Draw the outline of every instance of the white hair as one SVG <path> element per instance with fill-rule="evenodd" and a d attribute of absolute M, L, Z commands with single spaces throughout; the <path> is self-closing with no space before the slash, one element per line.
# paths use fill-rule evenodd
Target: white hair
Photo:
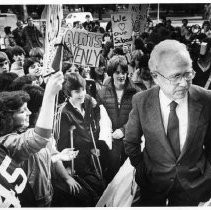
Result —
<path fill-rule="evenodd" d="M 183 56 L 183 60 L 185 57 L 188 63 L 192 63 L 192 61 L 189 53 L 185 44 L 178 42 L 180 41 L 174 40 L 168 40 L 168 39 L 161 42 L 155 46 L 151 53 L 150 58 L 148 63 L 150 71 L 152 72 L 157 71 L 157 68 L 161 61 L 162 61 L 163 57 L 167 55 L 172 54 L 172 57 L 178 55 L 177 60 L 182 58 Z"/>

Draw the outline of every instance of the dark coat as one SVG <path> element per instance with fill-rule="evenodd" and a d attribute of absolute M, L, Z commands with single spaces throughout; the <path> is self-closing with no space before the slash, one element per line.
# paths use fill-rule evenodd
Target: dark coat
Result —
<path fill-rule="evenodd" d="M 14 37 L 16 44 L 22 47 L 24 46 L 24 41 L 23 43 L 22 37 L 23 29 L 22 29 L 17 28 L 13 30 L 12 33 Z"/>
<path fill-rule="evenodd" d="M 100 90 L 99 90 L 97 98 L 98 103 L 103 105 L 105 108 L 110 118 L 112 123 L 112 128 L 114 132 L 117 129 L 121 129 L 124 134 L 125 132 L 125 125 L 127 122 L 129 115 L 130 112 L 132 108 L 132 98 L 134 94 L 138 92 L 138 91 L 132 82 L 127 79 L 125 85 L 120 105 L 120 107 L 118 107 L 118 102 L 116 93 L 112 77 L 105 86 Z M 108 150 L 108 152 L 104 154 L 105 158 L 106 159 L 102 161 L 105 163 L 105 172 L 104 172 L 106 180 L 109 183 L 113 178 L 118 171 L 121 166 L 124 162 L 126 158 L 123 142 L 121 137 L 121 139 L 117 139 L 113 140 L 112 145 L 112 150 Z"/>
<path fill-rule="evenodd" d="M 121 102 L 120 108 L 118 108 L 118 104 L 117 97 L 113 81 L 113 79 L 112 78 L 106 86 L 105 86 L 100 90 L 99 91 L 97 95 L 97 100 L 99 104 L 103 104 L 112 122 L 112 127 L 114 132 L 117 129 L 121 129 L 124 133 L 124 127 L 127 122 L 129 115 L 130 112 L 132 108 L 132 99 L 133 95 L 137 93 L 140 90 L 129 80 L 127 80 L 125 86 Z"/>
<path fill-rule="evenodd" d="M 36 26 L 32 25 L 34 26 L 28 26 L 28 25 L 23 28 L 22 37 L 24 44 L 24 49 L 26 53 L 29 53 L 31 49 L 37 47 L 41 47 L 43 46 L 39 39 L 39 37 L 42 37 L 42 35 L 40 31 L 36 28 Z"/>
<path fill-rule="evenodd" d="M 93 122 L 94 118 L 96 117 L 99 112 L 99 106 L 94 109 L 93 108 L 91 98 L 89 95 L 86 95 L 84 105 L 85 112 L 85 116 L 83 117 L 68 101 L 62 111 L 60 125 L 60 134 L 59 139 L 57 145 L 59 151 L 61 151 L 65 148 L 70 148 L 71 146 L 70 135 L 70 127 L 74 125 L 76 128 L 73 133 L 73 146 L 75 150 L 79 150 L 79 154 L 75 160 L 75 168 L 77 173 L 80 174 L 84 175 L 89 171 L 91 160 L 90 161 L 91 156 L 91 152 L 90 151 L 93 147 L 90 130 L 90 126 L 92 123 L 92 128 L 94 127 Z M 70 163 L 66 163 L 65 165 L 70 165 Z"/>
<path fill-rule="evenodd" d="M 211 194 L 211 167 L 210 163 L 211 157 L 211 92 L 203 89 L 197 86 L 192 85 L 189 90 L 188 97 L 188 130 L 185 144 L 178 159 L 175 157 L 168 140 L 163 126 L 159 100 L 159 87 L 155 87 L 151 89 L 135 95 L 132 102 L 133 108 L 130 114 L 128 122 L 126 126 L 126 132 L 124 141 L 126 154 L 130 157 L 131 163 L 137 170 L 138 176 L 141 179 L 139 183 L 149 189 L 157 192 L 158 193 L 166 193 L 176 176 L 181 185 L 193 200 L 198 201 L 202 201 L 210 198 Z M 143 153 L 141 153 L 140 143 L 142 134 L 145 138 L 145 147 Z"/>

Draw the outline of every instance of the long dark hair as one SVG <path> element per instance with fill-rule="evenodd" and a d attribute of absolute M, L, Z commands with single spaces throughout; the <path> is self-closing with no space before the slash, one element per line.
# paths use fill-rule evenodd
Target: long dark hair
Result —
<path fill-rule="evenodd" d="M 10 133 L 14 131 L 16 131 L 17 128 L 14 125 L 14 121 L 13 117 L 14 113 L 18 112 L 21 107 L 22 107 L 24 103 L 29 101 L 30 97 L 29 96 L 26 92 L 22 91 L 13 91 L 9 92 L 5 91 L 0 93 L 0 136 L 2 136 Z"/>

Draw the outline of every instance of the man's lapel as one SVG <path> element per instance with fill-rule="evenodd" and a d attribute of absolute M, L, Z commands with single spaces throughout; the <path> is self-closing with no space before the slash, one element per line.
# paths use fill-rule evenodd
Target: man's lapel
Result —
<path fill-rule="evenodd" d="M 156 132 L 156 140 L 160 141 L 163 146 L 170 156 L 174 159 L 176 158 L 170 145 L 166 135 L 163 123 L 161 111 L 159 97 L 159 87 L 157 87 L 149 99 L 148 104 L 149 110 L 150 111 L 146 113 L 149 114 L 150 124 L 152 131 Z"/>
<path fill-rule="evenodd" d="M 202 103 L 200 103 L 199 96 L 196 91 L 193 87 L 190 87 L 190 89 L 188 95 L 188 124 L 187 135 L 186 140 L 180 155 L 178 161 L 183 157 L 188 149 L 193 143 L 195 139 L 194 137 L 195 135 L 196 130 L 198 126 L 200 114 L 203 107 Z"/>

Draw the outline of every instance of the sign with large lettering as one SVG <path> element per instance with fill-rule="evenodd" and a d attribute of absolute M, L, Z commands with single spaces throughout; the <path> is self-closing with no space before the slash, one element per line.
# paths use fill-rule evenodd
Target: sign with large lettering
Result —
<path fill-rule="evenodd" d="M 144 32 L 144 28 L 146 24 L 147 20 L 147 14 L 149 6 L 148 4 L 130 4 L 129 7 L 129 11 L 131 14 L 132 21 L 133 27 L 133 31 L 136 32 L 140 32 L 140 33 Z"/>
<path fill-rule="evenodd" d="M 100 52 L 102 49 L 102 37 L 103 35 L 99 33 L 95 33 L 89 32 L 85 30 L 75 29 L 68 29 L 66 33 L 64 38 L 64 42 L 67 46 L 71 46 L 73 54 L 72 64 L 73 63 L 82 66 L 87 66 L 98 67 L 99 64 Z"/>
<path fill-rule="evenodd" d="M 112 29 L 114 46 L 120 46 L 124 44 L 132 44 L 132 30 L 133 28 L 132 24 L 131 13 L 127 12 L 123 12 L 125 13 L 121 13 L 113 14 L 111 15 Z"/>
<path fill-rule="evenodd" d="M 52 65 L 54 58 L 56 54 L 57 48 L 55 45 L 57 41 L 61 27 L 61 22 L 63 17 L 62 10 L 62 6 L 60 5 L 46 5 L 47 9 L 46 10 L 46 29 L 45 46 L 44 65 L 45 70 L 46 70 L 45 74 L 47 74 L 52 71 Z"/>

